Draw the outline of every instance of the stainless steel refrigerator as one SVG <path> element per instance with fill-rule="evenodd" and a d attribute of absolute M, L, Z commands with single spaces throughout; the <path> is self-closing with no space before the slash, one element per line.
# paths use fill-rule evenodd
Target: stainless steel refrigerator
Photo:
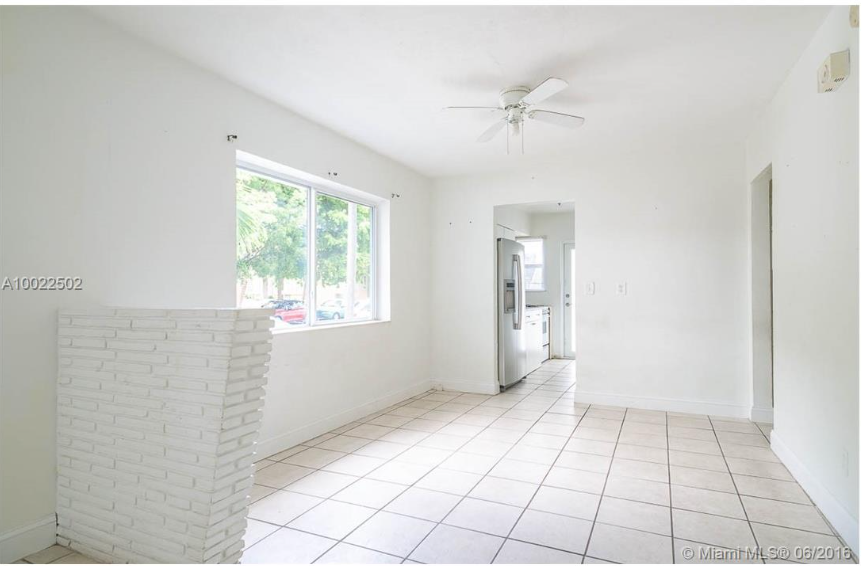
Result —
<path fill-rule="evenodd" d="M 498 380 L 501 387 L 505 388 L 519 381 L 526 373 L 526 328 L 524 321 L 526 310 L 526 295 L 524 281 L 524 246 L 516 241 L 503 238 L 497 238 L 497 279 L 498 371 Z"/>

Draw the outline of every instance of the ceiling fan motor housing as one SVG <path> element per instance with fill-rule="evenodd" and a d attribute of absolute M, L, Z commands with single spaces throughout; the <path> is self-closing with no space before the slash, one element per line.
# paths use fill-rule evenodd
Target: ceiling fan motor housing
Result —
<path fill-rule="evenodd" d="M 513 87 L 509 87 L 501 90 L 499 97 L 499 103 L 501 108 L 508 110 L 512 107 L 518 106 L 522 98 L 530 92 L 530 88 L 525 86 L 515 86 Z"/>
<path fill-rule="evenodd" d="M 524 120 L 525 114 L 524 110 L 526 106 L 522 101 L 523 97 L 529 93 L 530 89 L 524 86 L 515 86 L 504 89 L 500 92 L 499 99 L 500 107 L 506 110 L 507 114 L 507 122 L 513 127 L 512 132 L 516 136 L 520 134 L 520 127 Z"/>

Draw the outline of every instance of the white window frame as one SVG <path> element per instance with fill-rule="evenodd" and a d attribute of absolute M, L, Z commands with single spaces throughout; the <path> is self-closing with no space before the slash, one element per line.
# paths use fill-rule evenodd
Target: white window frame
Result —
<path fill-rule="evenodd" d="M 304 174 L 285 166 L 284 167 L 251 155 L 238 152 L 236 164 L 236 169 L 246 171 L 254 175 L 270 178 L 274 181 L 300 189 L 306 189 L 307 237 L 307 250 L 305 283 L 309 300 L 306 310 L 305 323 L 283 331 L 287 332 L 315 328 L 341 326 L 379 321 L 378 250 L 378 199 L 354 189 L 339 186 L 334 183 L 324 183 L 310 180 L 313 176 Z M 349 210 L 355 215 L 355 204 L 369 207 L 371 211 L 371 234 L 370 317 L 359 319 L 345 319 L 337 321 L 317 319 L 316 288 L 316 198 L 319 193 L 348 202 Z M 355 269 L 352 280 L 348 272 L 348 282 L 355 286 Z"/>
<path fill-rule="evenodd" d="M 542 267 L 542 283 L 540 288 L 526 288 L 527 292 L 547 292 L 547 274 L 546 270 L 547 264 L 547 242 L 545 236 L 526 236 L 522 237 L 516 237 L 516 241 L 520 242 L 535 241 L 540 241 L 542 244 L 542 264 L 530 263 L 526 263 L 526 257 L 524 267 L 525 269 L 531 266 L 538 266 Z"/>

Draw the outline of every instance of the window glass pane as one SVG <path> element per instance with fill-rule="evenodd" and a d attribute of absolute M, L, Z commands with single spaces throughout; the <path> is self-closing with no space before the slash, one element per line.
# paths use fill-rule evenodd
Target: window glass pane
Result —
<path fill-rule="evenodd" d="M 316 318 L 322 323 L 368 319 L 372 317 L 372 208 L 325 194 L 318 194 L 316 205 Z"/>
<path fill-rule="evenodd" d="M 316 316 L 318 321 L 325 322 L 340 321 L 348 317 L 348 298 L 349 293 L 347 272 L 348 248 L 348 222 L 349 202 L 324 194 L 317 194 L 316 201 Z"/>
<path fill-rule="evenodd" d="M 518 239 L 518 241 L 524 245 L 525 255 L 525 283 L 527 291 L 541 291 L 545 290 L 544 281 L 544 271 L 543 267 L 544 261 L 544 240 L 540 238 Z"/>
<path fill-rule="evenodd" d="M 237 302 L 240 307 L 266 307 L 275 309 L 276 328 L 305 324 L 307 320 L 306 306 L 308 302 L 306 285 L 307 261 L 307 210 L 308 190 L 239 169 L 237 173 Z"/>
<path fill-rule="evenodd" d="M 356 253 L 357 257 L 356 262 L 354 298 L 354 319 L 369 319 L 372 315 L 372 207 L 356 204 Z"/>
<path fill-rule="evenodd" d="M 543 266 L 527 265 L 525 268 L 525 280 L 526 290 L 531 291 L 540 291 L 544 289 L 543 280 Z"/>
<path fill-rule="evenodd" d="M 525 239 L 518 241 L 523 244 L 525 249 L 525 264 L 543 264 L 544 257 L 543 254 L 543 239 Z"/>

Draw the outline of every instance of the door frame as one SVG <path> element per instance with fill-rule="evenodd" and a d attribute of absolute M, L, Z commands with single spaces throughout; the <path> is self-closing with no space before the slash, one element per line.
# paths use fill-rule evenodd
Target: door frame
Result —
<path fill-rule="evenodd" d="M 772 173 L 772 165 L 770 164 L 750 183 L 749 196 L 749 244 L 750 324 L 751 402 L 750 419 L 757 422 L 772 422 L 775 403 L 774 360 L 774 274 L 773 269 L 774 247 L 774 205 L 775 189 Z"/>
<path fill-rule="evenodd" d="M 571 324 L 567 324 L 566 292 L 567 266 L 567 246 L 571 246 L 575 253 L 577 249 L 574 240 L 565 240 L 561 242 L 560 283 L 560 304 L 563 311 L 561 314 L 562 328 L 562 348 L 561 357 L 565 359 L 576 359 L 576 348 L 569 350 L 569 339 Z M 575 302 L 577 283 L 576 284 L 577 275 L 576 274 L 574 280 L 570 281 L 570 289 L 571 299 L 573 303 Z M 575 305 L 574 303 L 571 315 L 576 325 Z M 577 339 L 574 340 L 575 348 L 577 345 Z M 575 335 L 571 338 L 576 338 L 576 329 Z"/>

